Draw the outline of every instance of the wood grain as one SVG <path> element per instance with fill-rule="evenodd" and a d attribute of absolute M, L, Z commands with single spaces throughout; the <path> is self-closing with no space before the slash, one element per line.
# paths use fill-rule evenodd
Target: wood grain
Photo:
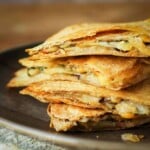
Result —
<path fill-rule="evenodd" d="M 58 4 L 36 5 L 0 5 L 0 50 L 28 43 L 45 40 L 46 38 L 60 29 L 68 25 L 73 24 L 85 22 L 109 22 L 132 21 L 144 19 L 150 17 L 149 5 L 150 3 L 104 3 L 72 4 L 56 3 Z"/>

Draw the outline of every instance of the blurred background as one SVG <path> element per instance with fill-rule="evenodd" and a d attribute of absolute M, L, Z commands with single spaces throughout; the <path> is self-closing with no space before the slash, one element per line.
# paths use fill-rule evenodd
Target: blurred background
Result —
<path fill-rule="evenodd" d="M 121 22 L 141 20 L 146 19 L 150 17 L 150 0 L 0 0 L 0 50 L 13 47 L 18 46 L 29 43 L 40 41 L 42 41 L 62 28 L 69 25 L 78 23 L 89 22 Z"/>

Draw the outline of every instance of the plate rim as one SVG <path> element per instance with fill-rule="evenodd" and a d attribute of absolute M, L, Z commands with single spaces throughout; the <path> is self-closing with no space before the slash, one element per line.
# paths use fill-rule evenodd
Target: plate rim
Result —
<path fill-rule="evenodd" d="M 149 144 L 141 143 L 132 144 L 134 143 L 124 143 L 107 141 L 101 140 L 97 141 L 89 139 L 79 138 L 68 135 L 62 135 L 58 133 L 53 134 L 55 133 L 48 132 L 35 128 L 25 125 L 12 121 L 0 116 L 0 125 L 4 127 L 27 136 L 33 137 L 43 141 L 47 141 L 57 145 L 57 144 L 63 147 L 63 145 L 67 147 L 80 148 L 81 148 L 82 145 L 82 148 L 87 149 L 97 149 L 110 150 L 111 147 L 112 149 L 113 150 L 127 150 L 127 147 L 129 150 L 129 146 L 131 150 L 141 150 L 141 148 L 144 148 L 145 150 L 149 150 Z M 4 49 L 0 50 L 0 55 L 13 51 L 16 51 L 20 49 L 26 49 L 26 48 L 35 46 L 43 42 L 33 42 L 35 43 L 30 43 L 6 49 Z"/>

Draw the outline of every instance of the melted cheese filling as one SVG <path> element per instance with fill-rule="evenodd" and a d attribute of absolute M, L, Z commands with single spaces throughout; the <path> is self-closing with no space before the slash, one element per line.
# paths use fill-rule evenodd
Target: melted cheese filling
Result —
<path fill-rule="evenodd" d="M 124 118 L 134 118 L 136 114 L 137 115 L 149 115 L 150 113 L 150 108 L 147 106 L 140 104 L 135 103 L 133 102 L 127 101 L 123 101 L 121 102 L 115 106 L 116 110 L 117 110 L 118 114 Z"/>
<path fill-rule="evenodd" d="M 107 47 L 116 49 L 117 51 L 121 51 L 126 52 L 130 51 L 134 49 L 135 50 L 137 50 L 143 53 L 143 54 L 150 55 L 150 47 L 145 44 L 141 38 L 137 36 L 138 37 L 134 36 L 136 37 L 132 37 L 128 38 L 128 40 L 110 41 L 93 40 L 91 40 L 83 42 L 78 42 L 72 45 L 68 45 L 65 47 L 61 45 L 59 49 L 58 47 L 58 50 L 63 49 L 61 50 L 68 51 L 77 51 L 85 47 L 90 47 L 94 46 Z"/>
<path fill-rule="evenodd" d="M 113 112 L 113 111 L 117 114 L 121 116 L 123 118 L 129 119 L 137 117 L 135 116 L 138 115 L 148 115 L 146 116 L 150 115 L 150 107 L 145 105 L 140 104 L 135 102 L 133 102 L 126 100 L 120 100 L 122 99 L 112 97 L 110 98 L 96 97 L 84 94 L 80 94 L 82 95 L 79 95 L 79 98 L 81 102 L 90 104 L 91 101 L 92 105 L 94 103 L 96 104 L 101 103 L 106 106 L 109 110 Z"/>
<path fill-rule="evenodd" d="M 132 45 L 129 43 L 125 41 L 115 42 L 111 41 L 113 42 L 108 42 L 102 41 L 98 43 L 101 44 L 99 45 L 106 47 L 113 47 L 119 49 L 117 50 L 128 51 L 132 49 Z"/>
<path fill-rule="evenodd" d="M 99 75 L 98 71 L 95 75 L 95 73 L 90 71 L 89 68 L 86 68 L 74 66 L 63 66 L 60 65 L 50 68 L 39 69 L 39 67 L 32 67 L 27 70 L 27 72 L 28 76 L 33 77 L 39 74 L 43 73 L 47 75 L 58 74 L 63 74 L 78 75 L 80 79 L 88 83 L 98 86 L 104 86 L 108 83 L 107 79 L 108 80 L 106 76 L 99 76 Z"/>

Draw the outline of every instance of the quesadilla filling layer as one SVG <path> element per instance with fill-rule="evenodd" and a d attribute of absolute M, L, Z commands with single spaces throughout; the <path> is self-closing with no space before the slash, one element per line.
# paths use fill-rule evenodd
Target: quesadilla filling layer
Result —
<path fill-rule="evenodd" d="M 101 118 L 85 118 L 87 117 L 80 119 L 82 120 L 74 121 L 69 121 L 69 119 L 62 119 L 56 118 L 50 115 L 51 119 L 50 127 L 55 129 L 57 131 L 92 131 L 109 130 L 117 130 L 122 129 L 129 128 L 141 125 L 149 122 L 150 120 L 150 118 L 148 117 L 139 118 L 131 119 L 121 119 L 117 116 L 110 115 L 106 115 Z"/>
<path fill-rule="evenodd" d="M 109 50 L 117 51 L 125 53 L 130 51 L 132 50 L 136 51 L 140 51 L 147 52 L 149 55 L 150 53 L 150 47 L 149 45 L 150 43 L 147 44 L 147 41 L 145 44 L 140 37 L 136 37 L 137 36 L 133 37 L 128 38 L 130 39 L 122 40 L 112 40 L 104 41 L 102 40 L 97 38 L 96 40 L 86 40 L 82 42 L 83 41 L 75 42 L 70 42 L 68 41 L 62 44 L 63 45 L 56 46 L 51 48 L 51 51 L 48 51 L 49 53 L 52 52 L 52 53 L 55 52 L 64 54 L 69 52 L 70 51 L 75 51 L 77 54 L 78 50 L 81 51 L 80 49 L 89 48 L 93 47 L 101 49 L 106 48 L 107 50 L 111 49 Z M 47 53 L 47 51 L 46 49 L 43 49 L 42 53 Z"/>
<path fill-rule="evenodd" d="M 138 54 L 135 55 L 139 55 L 140 52 L 141 54 L 141 56 L 146 56 L 144 55 L 150 56 L 150 40 L 149 43 L 145 42 L 144 43 L 140 37 L 133 37 L 128 40 L 114 40 L 106 41 L 95 39 L 97 40 L 88 40 L 84 42 L 82 41 L 67 41 L 65 42 L 61 45 L 56 45 L 49 48 L 49 46 L 44 46 L 43 44 L 43 47 L 41 51 L 37 52 L 38 56 L 37 54 L 38 57 L 36 57 L 36 53 L 33 55 L 33 58 L 43 57 L 44 59 L 44 55 L 42 54 L 46 54 L 45 56 L 48 54 L 52 54 L 51 57 L 58 57 L 73 56 L 84 55 L 88 55 L 91 53 L 96 55 L 99 54 L 104 53 L 105 55 L 109 54 L 114 55 L 113 53 L 114 51 L 118 52 L 115 54 L 119 56 L 126 55 L 124 56 L 129 55 L 124 53 L 129 53 L 133 52 Z M 131 54 L 131 56 L 133 55 L 134 57 L 134 54 Z M 123 53 L 125 54 L 120 54 Z"/>
<path fill-rule="evenodd" d="M 77 121 L 71 121 L 68 119 L 60 119 L 56 117 L 52 116 L 49 117 L 51 117 L 51 121 L 50 126 L 51 128 L 55 128 L 56 131 L 92 131 L 109 130 L 117 130 L 122 129 L 129 128 L 141 125 L 149 122 L 150 120 L 150 118 L 148 117 L 139 118 L 131 119 L 123 119 L 117 116 L 113 115 L 104 115 L 103 117 L 97 118 L 90 118 L 84 117 L 81 119 Z"/>
<path fill-rule="evenodd" d="M 49 102 L 48 101 L 53 103 L 53 100 L 57 99 L 60 103 L 62 102 L 70 104 L 73 104 L 77 106 L 79 105 L 80 107 L 80 103 L 86 105 L 81 105 L 89 108 L 101 108 L 109 112 L 112 112 L 119 115 L 123 118 L 129 118 L 127 119 L 135 118 L 138 116 L 147 115 L 145 116 L 150 116 L 150 107 L 145 105 L 134 102 L 127 100 L 120 99 L 116 98 L 104 98 L 96 97 L 88 95 L 82 94 L 80 95 L 75 93 L 71 93 L 69 96 L 69 93 L 65 94 L 55 93 L 54 95 L 54 93 L 48 96 L 49 97 L 44 97 L 46 102 Z"/>
<path fill-rule="evenodd" d="M 117 99 L 113 98 L 98 98 L 86 95 L 83 94 L 81 99 L 80 97 L 80 100 L 77 99 L 75 100 L 77 104 L 79 102 L 87 104 L 87 106 L 91 107 L 93 106 L 94 108 L 94 106 L 98 108 L 100 107 L 101 109 L 101 107 L 111 112 L 112 111 L 124 118 L 133 118 L 137 116 L 135 115 L 150 115 L 150 107 L 145 105 L 140 104 L 126 100 Z M 69 99 L 69 95 L 67 98 Z M 52 97 L 53 99 L 53 96 Z"/>

